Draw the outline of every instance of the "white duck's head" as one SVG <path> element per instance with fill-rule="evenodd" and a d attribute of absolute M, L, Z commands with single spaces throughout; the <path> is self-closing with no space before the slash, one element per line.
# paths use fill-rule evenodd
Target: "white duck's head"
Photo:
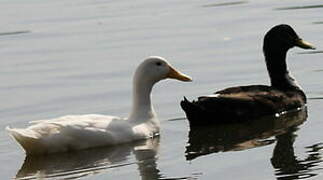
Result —
<path fill-rule="evenodd" d="M 182 81 L 192 81 L 192 78 L 178 71 L 170 65 L 170 63 L 165 59 L 161 57 L 157 56 L 151 56 L 144 60 L 138 67 L 135 73 L 134 80 L 136 82 L 140 81 L 141 82 L 150 84 L 152 83 L 153 84 L 161 80 L 168 78 L 176 79 Z"/>
<path fill-rule="evenodd" d="M 192 81 L 191 77 L 188 76 L 178 71 L 169 64 L 167 60 L 161 57 L 155 56 L 151 56 L 144 60 L 138 67 L 134 75 L 133 84 L 133 108 L 131 113 L 129 119 L 140 122 L 151 119 L 156 116 L 153 108 L 151 102 L 151 91 L 154 84 L 161 80 L 169 78 L 176 79 L 182 81 Z M 158 127 L 157 122 L 155 122 L 157 128 Z"/>

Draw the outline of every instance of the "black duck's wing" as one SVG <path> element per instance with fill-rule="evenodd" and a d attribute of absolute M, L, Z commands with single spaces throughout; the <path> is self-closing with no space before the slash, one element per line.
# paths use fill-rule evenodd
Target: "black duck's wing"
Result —
<path fill-rule="evenodd" d="M 199 97 L 197 101 L 190 102 L 186 100 L 182 101 L 181 105 L 185 112 L 190 122 L 194 121 L 199 123 L 205 119 L 217 119 L 216 121 L 230 122 L 233 121 L 245 121 L 246 119 L 250 119 L 261 116 L 275 114 L 275 113 L 285 111 L 289 109 L 293 109 L 301 106 L 301 102 L 299 102 L 298 97 L 295 97 L 295 93 L 287 93 L 273 88 L 269 86 L 257 85 L 252 86 L 242 86 L 229 88 L 219 91 L 212 95 Z"/>
<path fill-rule="evenodd" d="M 247 86 L 242 86 L 232 87 L 217 91 L 215 94 L 226 94 L 243 93 L 247 93 L 264 92 L 269 92 L 275 89 L 272 88 L 272 87 L 264 85 L 251 85 Z"/>
<path fill-rule="evenodd" d="M 276 112 L 280 112 L 292 109 L 303 106 L 306 102 L 306 99 L 302 92 L 297 90 L 288 90 L 282 91 L 278 89 L 274 88 L 270 86 L 260 85 L 253 85 L 249 86 L 241 86 L 237 87 L 229 88 L 216 92 L 219 97 L 226 97 L 235 98 L 237 101 L 242 100 L 248 97 L 250 98 L 249 100 L 254 102 L 257 105 L 256 110 L 260 105 L 259 110 L 261 110 L 261 107 L 265 108 L 269 108 Z"/>
<path fill-rule="evenodd" d="M 278 112 L 284 111 L 287 109 L 295 108 L 300 106 L 300 103 L 298 103 L 298 96 L 294 93 L 284 92 L 269 86 L 259 85 L 255 85 L 251 86 L 242 86 L 229 88 L 216 92 L 217 98 L 214 98 L 213 101 L 219 101 L 220 104 L 229 108 L 233 108 L 233 110 L 240 109 L 238 110 L 243 110 L 246 112 L 258 114 L 272 114 Z M 200 97 L 199 100 L 203 101 L 203 97 Z"/>

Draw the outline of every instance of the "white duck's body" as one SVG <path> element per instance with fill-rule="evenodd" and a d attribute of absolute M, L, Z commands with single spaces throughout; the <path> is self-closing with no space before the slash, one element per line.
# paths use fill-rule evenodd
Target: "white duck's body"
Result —
<path fill-rule="evenodd" d="M 11 134 L 22 146 L 26 150 L 27 154 L 42 154 L 67 151 L 81 149 L 85 149 L 93 147 L 106 146 L 119 144 L 147 138 L 155 136 L 159 132 L 157 128 L 151 127 L 149 123 L 134 124 L 130 121 L 112 116 L 91 114 L 89 115 L 71 115 L 49 120 L 39 121 L 25 129 L 13 129 L 7 128 Z"/>
<path fill-rule="evenodd" d="M 154 84 L 159 81 L 166 78 L 173 78 L 185 81 L 191 81 L 189 77 L 173 69 L 169 63 L 164 59 L 160 57 L 151 57 L 146 60 L 138 67 L 134 76 L 133 85 L 133 109 L 128 119 L 111 116 L 91 114 L 87 115 L 70 115 L 48 120 L 32 121 L 33 124 L 26 129 L 6 128 L 9 132 L 19 143 L 25 150 L 27 154 L 42 154 L 92 148 L 93 147 L 106 146 L 120 144 L 138 140 L 150 138 L 158 135 L 160 127 L 159 121 L 151 103 L 151 91 Z"/>

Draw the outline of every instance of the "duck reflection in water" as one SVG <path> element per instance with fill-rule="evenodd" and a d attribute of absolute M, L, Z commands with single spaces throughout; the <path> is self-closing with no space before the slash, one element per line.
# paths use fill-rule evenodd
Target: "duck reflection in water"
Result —
<path fill-rule="evenodd" d="M 219 125 L 211 127 L 191 127 L 189 134 L 189 140 L 188 145 L 186 148 L 186 160 L 192 160 L 201 156 L 213 153 L 231 151 L 237 151 L 264 146 L 276 142 L 271 160 L 271 164 L 276 170 L 275 174 L 278 180 L 292 180 L 308 178 L 317 175 L 314 171 L 318 170 L 319 163 L 323 161 L 319 151 L 323 149 L 323 143 L 320 143 L 307 147 L 307 157 L 301 160 L 298 159 L 294 152 L 293 144 L 297 135 L 294 133 L 298 130 L 298 126 L 307 120 L 307 109 L 305 107 L 293 112 L 289 112 L 278 117 L 265 117 L 259 120 L 246 123 L 233 124 L 227 125 Z M 275 139 L 270 138 L 275 136 Z"/>
<path fill-rule="evenodd" d="M 309 178 L 318 175 L 314 171 L 318 169 L 319 163 L 322 163 L 322 158 L 320 152 L 319 152 L 323 147 L 322 143 L 315 144 L 311 146 L 306 147 L 307 151 L 307 157 L 303 159 L 299 160 L 295 155 L 293 146 L 295 139 L 298 136 L 294 133 L 297 131 L 297 127 L 290 127 L 285 134 L 283 134 L 276 136 L 277 143 L 276 144 L 273 153 L 273 157 L 271 158 L 271 162 L 273 166 L 276 170 L 276 175 L 278 180 L 292 180 Z"/>
<path fill-rule="evenodd" d="M 218 152 L 235 151 L 248 149 L 266 145 L 274 143 L 276 141 L 274 139 L 270 139 L 271 137 L 286 133 L 287 129 L 291 127 L 295 127 L 301 124 L 306 120 L 307 116 L 307 111 L 306 107 L 300 109 L 283 114 L 277 117 L 270 116 L 261 118 L 254 121 L 250 121 L 245 123 L 225 124 L 207 127 L 191 127 L 189 134 L 189 138 L 188 145 L 186 148 L 186 159 L 191 160 L 196 158 L 200 156 Z"/>
<path fill-rule="evenodd" d="M 18 172 L 16 176 L 17 179 L 43 179 L 50 178 L 57 179 L 55 178 L 64 179 L 78 179 L 78 178 L 102 172 L 106 172 L 110 169 L 115 168 L 132 165 L 138 165 L 138 169 L 142 180 L 159 179 L 161 176 L 157 167 L 157 163 L 156 163 L 159 144 L 159 137 L 128 144 L 104 148 L 99 148 L 67 153 L 59 153 L 43 156 L 26 156 L 25 160 L 21 168 Z M 135 159 L 131 158 L 134 153 Z"/>

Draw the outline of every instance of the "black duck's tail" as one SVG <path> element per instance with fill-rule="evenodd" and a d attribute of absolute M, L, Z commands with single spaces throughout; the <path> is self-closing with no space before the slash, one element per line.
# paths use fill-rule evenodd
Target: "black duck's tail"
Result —
<path fill-rule="evenodd" d="M 182 108 L 185 112 L 186 113 L 191 111 L 192 107 L 194 107 L 194 104 L 191 102 L 184 96 L 184 100 L 182 100 L 180 104 Z"/>
<path fill-rule="evenodd" d="M 202 108 L 197 104 L 194 101 L 190 102 L 184 95 L 184 100 L 182 100 L 180 104 L 182 108 L 186 114 L 186 116 L 190 124 L 190 126 L 201 125 L 202 122 L 203 124 L 203 117 L 201 117 L 201 115 L 203 116 L 203 108 Z"/>

